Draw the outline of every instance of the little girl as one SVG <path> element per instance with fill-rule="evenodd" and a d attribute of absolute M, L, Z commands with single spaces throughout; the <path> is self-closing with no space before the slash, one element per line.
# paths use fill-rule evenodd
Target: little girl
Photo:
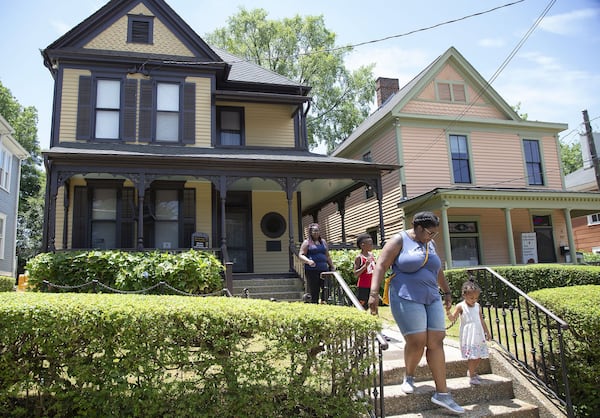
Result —
<path fill-rule="evenodd" d="M 476 371 L 481 359 L 488 358 L 489 354 L 486 342 L 489 341 L 490 337 L 487 327 L 484 321 L 481 308 L 478 301 L 481 291 L 480 287 L 473 281 L 466 281 L 462 287 L 462 292 L 463 300 L 456 305 L 454 313 L 450 313 L 450 309 L 447 310 L 448 317 L 453 323 L 460 315 L 460 329 L 459 334 L 462 357 L 467 360 L 468 370 L 471 385 L 478 385 L 482 383 Z"/>
<path fill-rule="evenodd" d="M 359 255 L 355 258 L 354 267 L 354 275 L 358 277 L 357 286 L 357 297 L 362 306 L 367 309 L 373 271 L 375 266 L 375 260 L 372 253 L 373 245 L 373 241 L 370 235 L 365 233 L 366 234 L 360 234 L 357 238 L 357 246 L 361 251 Z"/>

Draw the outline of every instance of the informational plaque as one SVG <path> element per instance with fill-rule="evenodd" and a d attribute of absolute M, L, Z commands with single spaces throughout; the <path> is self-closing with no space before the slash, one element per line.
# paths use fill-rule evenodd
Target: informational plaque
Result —
<path fill-rule="evenodd" d="M 530 232 L 521 234 L 522 248 L 522 259 L 524 264 L 537 263 L 538 261 L 536 232 Z"/>

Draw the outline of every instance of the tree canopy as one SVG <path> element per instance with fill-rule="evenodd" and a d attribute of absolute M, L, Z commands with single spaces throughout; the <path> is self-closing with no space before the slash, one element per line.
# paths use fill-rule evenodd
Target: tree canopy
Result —
<path fill-rule="evenodd" d="M 583 160 L 580 142 L 568 143 L 564 141 L 560 141 L 560 147 L 561 157 L 563 169 L 565 175 L 572 173 L 578 169 L 583 167 Z"/>
<path fill-rule="evenodd" d="M 37 128 L 38 116 L 36 107 L 23 107 L 6 87 L 0 81 L 0 113 L 12 127 L 14 131 L 13 136 L 30 155 L 21 165 L 21 172 L 19 196 L 19 207 L 17 223 L 17 251 L 18 263 L 21 269 L 27 259 L 36 254 L 40 250 L 41 244 L 43 221 L 43 211 L 44 203 L 42 186 L 45 181 L 45 175 L 41 168 L 41 152 L 37 136 Z"/>
<path fill-rule="evenodd" d="M 239 12 L 228 19 L 226 27 L 220 28 L 204 37 L 208 43 L 226 50 L 231 53 L 287 77 L 292 80 L 311 87 L 312 102 L 307 118 L 308 141 L 312 148 L 320 144 L 326 144 L 329 153 L 342 141 L 368 116 L 375 91 L 375 85 L 372 72 L 374 64 L 351 71 L 345 67 L 344 58 L 352 49 L 351 47 L 336 47 L 336 34 L 326 28 L 323 16 L 296 16 L 279 20 L 271 20 L 267 18 L 268 12 L 263 9 L 247 10 L 241 7 Z"/>

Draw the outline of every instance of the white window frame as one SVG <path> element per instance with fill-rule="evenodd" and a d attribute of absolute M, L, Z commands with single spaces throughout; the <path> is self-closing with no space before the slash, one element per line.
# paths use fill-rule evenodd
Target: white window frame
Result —
<path fill-rule="evenodd" d="M 181 85 L 178 83 L 158 82 L 156 86 L 156 141 L 161 142 L 179 143 L 180 134 L 181 96 Z"/>
<path fill-rule="evenodd" d="M 120 139 L 120 121 L 122 104 L 121 103 L 121 98 L 122 84 L 120 79 L 109 79 L 101 78 L 96 81 L 95 138 L 102 139 Z"/>
<path fill-rule="evenodd" d="M 592 215 L 587 215 L 587 225 L 590 226 L 596 225 L 600 225 L 600 211 L 599 213 L 591 214 Z"/>
<path fill-rule="evenodd" d="M 0 259 L 4 259 L 5 245 L 6 239 L 6 221 L 7 217 L 5 214 L 1 213 L 0 214 Z"/>
<path fill-rule="evenodd" d="M 13 154 L 4 146 L 0 143 L 0 187 L 10 193 L 11 174 L 13 158 Z"/>

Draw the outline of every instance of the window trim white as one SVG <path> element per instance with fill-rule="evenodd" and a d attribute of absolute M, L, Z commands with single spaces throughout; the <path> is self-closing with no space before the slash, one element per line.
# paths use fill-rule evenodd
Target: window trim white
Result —
<path fill-rule="evenodd" d="M 593 214 L 587 215 L 587 225 L 590 226 L 600 225 L 600 211 L 599 213 L 595 213 Z M 596 218 L 594 221 L 594 217 Z"/>
<path fill-rule="evenodd" d="M 0 143 L 0 187 L 10 193 L 10 185 L 12 177 L 12 168 L 14 156 L 12 152 L 6 147 Z"/>
<path fill-rule="evenodd" d="M 0 259 L 4 259 L 5 246 L 6 238 L 6 223 L 7 215 L 3 213 L 0 213 L 0 220 L 2 220 L 2 222 L 0 222 L 1 227 L 0 228 Z"/>

